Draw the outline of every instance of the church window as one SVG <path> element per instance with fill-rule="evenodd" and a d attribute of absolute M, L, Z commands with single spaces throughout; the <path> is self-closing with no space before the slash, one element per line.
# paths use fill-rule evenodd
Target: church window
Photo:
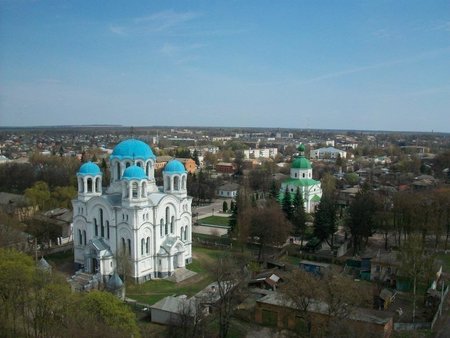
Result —
<path fill-rule="evenodd" d="M 127 240 L 128 246 L 128 253 L 130 256 L 131 258 L 131 240 L 129 239 Z"/>
<path fill-rule="evenodd" d="M 132 197 L 134 198 L 138 198 L 138 184 L 137 182 L 133 182 L 132 185 Z"/>
<path fill-rule="evenodd" d="M 120 163 L 118 162 L 116 163 L 116 167 L 117 173 L 116 171 L 117 176 L 116 178 L 118 181 L 121 177 L 120 168 Z"/>
<path fill-rule="evenodd" d="M 180 182 L 179 183 L 179 178 L 178 176 L 174 176 L 174 190 L 180 190 L 179 184 Z"/>
<path fill-rule="evenodd" d="M 140 167 L 142 167 L 142 163 L 141 162 L 137 162 L 137 166 Z"/>
<path fill-rule="evenodd" d="M 305 173 L 304 172 L 302 176 L 303 176 L 304 179 L 305 177 Z"/>
<path fill-rule="evenodd" d="M 144 253 L 144 251 L 145 241 L 143 237 L 141 240 L 141 254 L 143 257 Z"/>
<path fill-rule="evenodd" d="M 79 240 L 79 245 L 82 245 L 83 243 L 82 234 L 81 230 L 78 230 Z"/>
<path fill-rule="evenodd" d="M 164 222 L 162 218 L 160 220 L 160 237 L 163 237 L 163 222 Z"/>
<path fill-rule="evenodd" d="M 106 221 L 107 233 L 107 237 L 109 240 L 110 236 L 110 226 L 109 221 Z"/>
<path fill-rule="evenodd" d="M 170 229 L 170 233 L 173 234 L 174 232 L 174 216 L 171 217 Z"/>
<path fill-rule="evenodd" d="M 93 184 L 92 180 L 91 178 L 87 178 L 87 192 L 92 192 Z"/>
<path fill-rule="evenodd" d="M 297 173 L 295 173 L 295 177 L 297 178 Z"/>
<path fill-rule="evenodd" d="M 130 162 L 126 162 L 126 168 L 130 167 L 131 163 Z"/>
<path fill-rule="evenodd" d="M 187 238 L 187 230 L 188 226 L 185 226 L 184 229 L 184 239 L 186 242 Z"/>
<path fill-rule="evenodd" d="M 97 220 L 98 219 L 94 218 L 94 230 L 95 236 L 98 236 L 98 229 Z"/>
<path fill-rule="evenodd" d="M 125 239 L 122 237 L 121 240 L 122 244 L 122 248 L 121 248 L 123 253 L 125 253 L 126 245 Z"/>
<path fill-rule="evenodd" d="M 103 215 L 103 211 L 100 207 L 99 210 L 100 221 L 101 233 L 101 237 L 104 237 L 105 233 L 104 232 L 104 228 Z"/>
<path fill-rule="evenodd" d="M 168 232 L 168 227 L 170 212 L 169 207 L 166 207 L 166 211 L 165 224 L 165 233 L 167 236 Z"/>
<path fill-rule="evenodd" d="M 168 176 L 166 176 L 166 184 L 167 190 L 171 191 L 169 190 L 171 190 L 170 177 Z"/>
<path fill-rule="evenodd" d="M 146 254 L 149 254 L 150 242 L 150 237 L 147 237 L 146 242 Z"/>
<path fill-rule="evenodd" d="M 83 230 L 83 235 L 84 245 L 86 245 L 86 232 L 87 231 Z"/>

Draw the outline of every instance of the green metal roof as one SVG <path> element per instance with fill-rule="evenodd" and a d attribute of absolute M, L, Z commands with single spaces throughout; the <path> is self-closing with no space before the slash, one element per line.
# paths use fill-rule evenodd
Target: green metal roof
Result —
<path fill-rule="evenodd" d="M 299 179 L 291 178 L 284 181 L 283 180 L 283 184 L 299 186 L 311 186 L 319 184 L 320 182 L 313 179 Z"/>
<path fill-rule="evenodd" d="M 304 156 L 301 156 L 297 158 L 292 162 L 292 166 L 290 167 L 297 169 L 311 169 L 311 165 L 310 161 L 305 158 Z"/>

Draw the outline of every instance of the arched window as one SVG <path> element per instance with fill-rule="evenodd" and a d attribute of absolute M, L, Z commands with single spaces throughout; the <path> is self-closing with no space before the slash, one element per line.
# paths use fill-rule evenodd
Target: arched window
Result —
<path fill-rule="evenodd" d="M 143 237 L 141 240 L 141 254 L 143 257 L 144 253 L 144 251 L 145 241 Z"/>
<path fill-rule="evenodd" d="M 93 183 L 91 178 L 87 178 L 87 190 L 88 194 L 90 192 L 92 192 L 93 187 Z"/>
<path fill-rule="evenodd" d="M 180 190 L 180 185 L 179 187 L 180 182 L 179 180 L 179 176 L 174 176 L 174 190 Z"/>
<path fill-rule="evenodd" d="M 146 242 L 146 254 L 149 254 L 150 250 L 150 237 L 147 237 Z"/>
<path fill-rule="evenodd" d="M 303 173 L 303 178 L 305 178 L 305 173 Z"/>
<path fill-rule="evenodd" d="M 181 227 L 180 232 L 180 236 L 181 240 L 184 240 L 183 235 L 184 237 L 184 229 L 185 228 Z"/>
<path fill-rule="evenodd" d="M 78 230 L 79 240 L 79 245 L 82 245 L 83 243 L 82 233 L 81 230 Z"/>
<path fill-rule="evenodd" d="M 86 245 L 86 232 L 87 231 L 83 230 L 83 237 L 84 245 Z"/>
<path fill-rule="evenodd" d="M 121 248 L 123 253 L 125 253 L 126 247 L 126 243 L 124 238 L 123 237 L 121 238 L 122 246 Z"/>
<path fill-rule="evenodd" d="M 138 183 L 136 182 L 132 182 L 132 198 L 138 198 Z"/>
<path fill-rule="evenodd" d="M 171 176 L 166 176 L 166 184 L 167 190 L 171 191 L 169 190 L 171 190 L 170 177 Z"/>
<path fill-rule="evenodd" d="M 130 167 L 131 163 L 130 162 L 126 162 L 126 168 Z"/>
<path fill-rule="evenodd" d="M 104 231 L 105 229 L 103 219 L 103 212 L 102 208 L 99 208 L 99 215 L 100 221 L 101 237 L 103 238 L 105 234 Z"/>
<path fill-rule="evenodd" d="M 127 240 L 128 246 L 128 253 L 131 258 L 131 240 L 129 239 Z"/>
<path fill-rule="evenodd" d="M 142 163 L 140 162 L 138 162 L 136 163 L 138 167 L 142 167 Z"/>
<path fill-rule="evenodd" d="M 164 222 L 162 218 L 160 220 L 160 237 L 163 237 L 163 228 L 164 224 L 163 226 Z"/>
<path fill-rule="evenodd" d="M 170 213 L 169 207 L 166 207 L 166 211 L 165 224 L 165 233 L 167 236 L 168 232 L 168 228 Z"/>
<path fill-rule="evenodd" d="M 170 233 L 173 234 L 174 232 L 174 216 L 171 217 L 170 229 Z"/>
<path fill-rule="evenodd" d="M 98 227 L 97 220 L 98 219 L 94 218 L 94 230 L 95 236 L 98 236 Z"/>
<path fill-rule="evenodd" d="M 110 239 L 110 226 L 109 221 L 106 221 L 107 234 L 107 238 Z"/>
<path fill-rule="evenodd" d="M 121 176 L 120 164 L 118 161 L 116 164 L 116 176 L 117 174 L 116 180 L 120 180 Z"/>
<path fill-rule="evenodd" d="M 188 226 L 185 226 L 184 231 L 184 240 L 186 241 L 188 238 L 187 233 L 188 235 L 188 230 L 187 232 L 188 228 Z"/>

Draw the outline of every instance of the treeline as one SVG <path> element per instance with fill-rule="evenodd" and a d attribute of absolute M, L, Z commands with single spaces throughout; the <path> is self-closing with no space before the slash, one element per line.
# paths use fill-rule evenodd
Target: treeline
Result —
<path fill-rule="evenodd" d="M 35 263 L 29 256 L 14 250 L 0 249 L 0 336 L 6 337 L 141 337 L 134 313 L 115 296 L 107 292 L 73 293 L 64 277 L 54 272 L 36 267 Z"/>
<path fill-rule="evenodd" d="M 76 173 L 80 165 L 80 161 L 76 158 L 55 156 L 45 156 L 38 154 L 33 154 L 30 158 L 29 163 L 7 163 L 0 166 L 0 191 L 23 194 L 27 188 L 32 187 L 36 182 L 41 181 L 45 182 L 52 191 L 56 187 L 64 187 L 69 186 L 76 187 Z"/>

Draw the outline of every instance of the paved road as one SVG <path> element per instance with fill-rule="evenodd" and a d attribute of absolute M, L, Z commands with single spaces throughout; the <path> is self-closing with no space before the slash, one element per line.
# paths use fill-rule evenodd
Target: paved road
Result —
<path fill-rule="evenodd" d="M 204 206 L 194 207 L 192 208 L 193 218 L 194 222 L 202 218 L 214 215 L 217 216 L 229 216 L 228 214 L 224 214 L 222 213 L 223 205 L 223 201 L 226 200 L 228 204 L 229 207 L 231 199 L 215 199 L 211 204 Z M 196 215 L 198 212 L 198 218 Z"/>

